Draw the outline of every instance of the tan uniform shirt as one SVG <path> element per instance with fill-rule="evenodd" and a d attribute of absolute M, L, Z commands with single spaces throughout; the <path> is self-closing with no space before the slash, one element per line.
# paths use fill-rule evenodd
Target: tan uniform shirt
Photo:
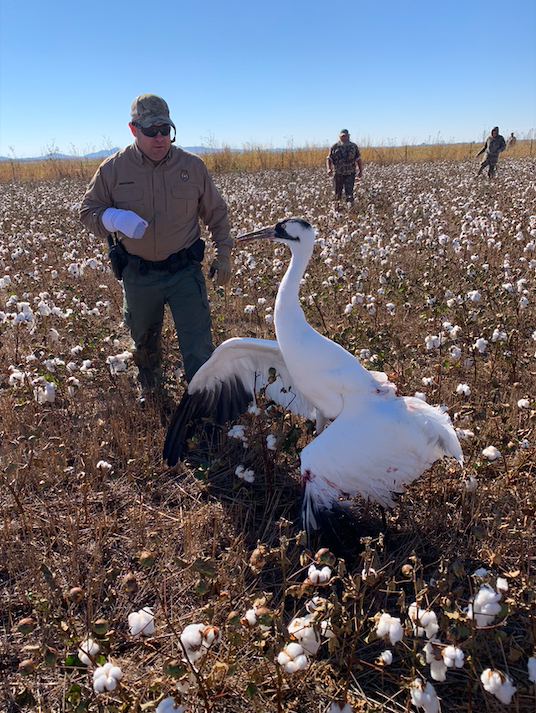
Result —
<path fill-rule="evenodd" d="M 198 157 L 177 147 L 172 146 L 166 158 L 156 165 L 143 154 L 134 143 L 104 160 L 91 181 L 82 201 L 80 219 L 87 229 L 97 236 L 104 238 L 109 234 L 102 224 L 102 213 L 110 207 L 133 211 L 148 222 L 148 226 L 142 238 L 138 240 L 119 234 L 127 251 L 150 261 L 164 261 L 169 255 L 192 245 L 201 235 L 199 219 L 210 229 L 212 239 L 216 244 L 219 259 L 229 258 L 233 241 L 229 234 L 229 224 L 226 204 L 214 184 L 203 161 Z"/>

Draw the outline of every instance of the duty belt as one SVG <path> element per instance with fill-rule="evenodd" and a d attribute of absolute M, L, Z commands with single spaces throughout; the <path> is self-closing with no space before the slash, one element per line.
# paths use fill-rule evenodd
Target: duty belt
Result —
<path fill-rule="evenodd" d="M 159 261 L 149 261 L 135 255 L 129 254 L 128 258 L 130 264 L 134 271 L 141 275 L 146 275 L 149 270 L 165 271 L 171 273 L 175 273 L 185 268 L 190 260 L 201 262 L 203 258 L 204 248 L 204 242 L 200 239 L 189 248 L 186 248 L 170 255 L 165 260 Z"/>

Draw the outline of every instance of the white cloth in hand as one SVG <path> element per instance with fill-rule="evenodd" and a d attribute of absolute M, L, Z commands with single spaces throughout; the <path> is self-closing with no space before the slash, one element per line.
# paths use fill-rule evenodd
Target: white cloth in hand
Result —
<path fill-rule="evenodd" d="M 119 231 L 130 238 L 137 239 L 142 238 L 148 223 L 132 211 L 113 208 L 108 208 L 102 215 L 102 222 L 105 228 L 111 232 Z"/>

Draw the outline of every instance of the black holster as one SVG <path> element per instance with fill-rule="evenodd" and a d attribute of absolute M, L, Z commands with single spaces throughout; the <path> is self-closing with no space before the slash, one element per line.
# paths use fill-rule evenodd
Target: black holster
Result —
<path fill-rule="evenodd" d="M 118 280 L 121 280 L 123 271 L 129 261 L 129 254 L 119 240 L 110 234 L 107 236 L 108 250 L 108 256 L 110 260 L 113 273 Z"/>

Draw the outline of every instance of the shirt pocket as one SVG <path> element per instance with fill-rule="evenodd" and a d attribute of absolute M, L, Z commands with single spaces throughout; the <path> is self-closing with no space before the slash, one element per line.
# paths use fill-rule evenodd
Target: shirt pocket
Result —
<path fill-rule="evenodd" d="M 144 205 L 144 191 L 142 187 L 119 187 L 114 189 L 113 196 L 115 207 L 119 209 L 135 211 L 138 214 L 143 211 Z"/>
<path fill-rule="evenodd" d="M 171 195 L 169 207 L 169 217 L 171 224 L 177 220 L 186 221 L 192 218 L 197 218 L 198 198 L 198 192 L 196 188 L 189 186 L 176 185 L 171 187 Z"/>

